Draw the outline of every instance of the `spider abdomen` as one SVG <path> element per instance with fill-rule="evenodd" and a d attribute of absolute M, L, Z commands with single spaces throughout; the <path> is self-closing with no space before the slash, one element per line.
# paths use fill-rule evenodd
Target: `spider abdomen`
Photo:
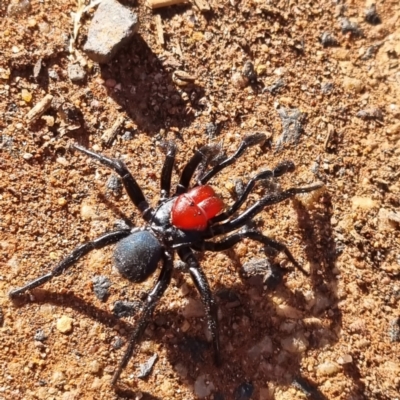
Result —
<path fill-rule="evenodd" d="M 218 197 L 212 187 L 207 185 L 196 187 L 181 195 L 177 198 L 172 208 L 171 215 L 171 223 L 176 227 L 183 230 L 192 230 L 201 231 L 207 229 L 208 221 L 222 211 L 224 207 L 222 200 Z"/>
<path fill-rule="evenodd" d="M 148 231 L 139 231 L 131 234 L 117 243 L 114 252 L 114 263 L 119 272 L 126 278 L 132 282 L 141 282 L 145 280 L 155 271 L 162 256 L 162 246 L 156 237 Z"/>

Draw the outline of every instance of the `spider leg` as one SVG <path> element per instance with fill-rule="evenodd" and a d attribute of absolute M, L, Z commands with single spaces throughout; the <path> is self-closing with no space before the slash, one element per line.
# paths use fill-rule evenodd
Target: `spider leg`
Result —
<path fill-rule="evenodd" d="M 124 163 L 120 160 L 110 158 L 87 149 L 84 147 L 74 143 L 73 147 L 79 151 L 97 160 L 102 164 L 114 170 L 121 178 L 127 193 L 135 205 L 141 212 L 143 217 L 146 221 L 150 221 L 151 218 L 154 212 L 152 208 L 149 205 L 140 187 L 132 175 L 129 171 Z"/>
<path fill-rule="evenodd" d="M 234 163 L 244 152 L 247 148 L 265 142 L 266 138 L 266 135 L 262 133 L 256 133 L 252 135 L 246 136 L 240 144 L 236 152 L 230 157 L 215 166 L 204 175 L 200 179 L 200 184 L 203 185 L 205 184 L 213 177 L 219 172 L 226 167 Z"/>
<path fill-rule="evenodd" d="M 176 146 L 173 141 L 169 141 L 165 143 L 166 151 L 166 158 L 163 167 L 161 175 L 161 193 L 160 197 L 159 204 L 168 199 L 170 195 L 171 179 L 173 166 L 175 161 L 176 151 Z"/>
<path fill-rule="evenodd" d="M 170 283 L 173 269 L 173 263 L 171 254 L 165 252 L 164 256 L 163 265 L 157 281 L 155 285 L 147 297 L 142 308 L 142 312 L 138 320 L 135 325 L 133 332 L 129 340 L 129 344 L 113 376 L 111 383 L 115 385 L 119 378 L 123 370 L 127 365 L 134 352 L 134 351 L 146 328 L 156 306 L 162 296 Z"/>
<path fill-rule="evenodd" d="M 199 251 L 224 251 L 232 247 L 243 239 L 248 238 L 257 241 L 278 251 L 283 252 L 292 264 L 304 274 L 309 277 L 309 273 L 303 269 L 301 265 L 297 262 L 289 250 L 284 244 L 279 242 L 264 235 L 257 231 L 253 230 L 248 230 L 250 231 L 239 232 L 225 238 L 220 241 L 216 242 L 203 242 L 197 245 L 191 245 L 192 248 Z"/>
<path fill-rule="evenodd" d="M 205 145 L 195 151 L 195 152 L 182 171 L 179 183 L 178 183 L 175 195 L 177 195 L 187 192 L 191 180 L 198 166 L 203 162 L 207 162 L 215 153 L 218 146 L 214 145 Z"/>
<path fill-rule="evenodd" d="M 242 227 L 256 215 L 262 211 L 267 206 L 279 203 L 285 200 L 293 197 L 297 194 L 306 193 L 311 192 L 320 188 L 324 185 L 321 181 L 307 187 L 291 188 L 282 192 L 268 195 L 258 201 L 252 206 L 245 211 L 236 218 L 230 221 L 217 225 L 212 225 L 204 232 L 203 239 L 209 239 L 215 236 L 231 232 Z"/>
<path fill-rule="evenodd" d="M 115 243 L 129 235 L 132 231 L 125 229 L 107 233 L 94 240 L 81 245 L 76 248 L 67 256 L 50 272 L 33 280 L 22 287 L 13 290 L 9 292 L 9 297 L 14 298 L 28 290 L 38 287 L 51 280 L 53 277 L 61 275 L 82 257 L 95 249 L 99 249 L 111 244 Z"/>
<path fill-rule="evenodd" d="M 220 365 L 220 346 L 217 315 L 217 308 L 214 300 L 206 277 L 200 266 L 198 261 L 192 251 L 188 248 L 178 249 L 178 253 L 181 260 L 188 264 L 189 273 L 196 287 L 200 294 L 202 302 L 204 306 L 209 330 L 211 333 L 212 342 L 214 353 L 214 361 L 216 365 Z"/>
<path fill-rule="evenodd" d="M 210 220 L 211 224 L 214 224 L 226 220 L 236 212 L 246 200 L 251 191 L 254 187 L 257 181 L 275 177 L 279 177 L 288 172 L 292 172 L 294 169 L 294 164 L 290 161 L 286 161 L 281 163 L 276 167 L 272 170 L 266 170 L 261 172 L 251 179 L 248 183 L 246 187 L 243 192 L 233 205 L 226 211 L 218 215 Z"/>

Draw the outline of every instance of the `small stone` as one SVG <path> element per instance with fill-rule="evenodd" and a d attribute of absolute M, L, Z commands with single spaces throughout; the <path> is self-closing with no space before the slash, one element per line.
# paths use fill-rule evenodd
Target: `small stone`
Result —
<path fill-rule="evenodd" d="M 273 350 L 273 346 L 272 341 L 269 336 L 265 336 L 262 340 L 249 349 L 247 353 L 248 355 L 253 361 L 262 355 L 272 354 Z"/>
<path fill-rule="evenodd" d="M 110 280 L 107 277 L 103 276 L 96 276 L 92 278 L 93 285 L 93 289 L 96 296 L 99 300 L 104 301 L 105 301 L 109 294 L 108 289 L 110 288 L 111 284 Z"/>
<path fill-rule="evenodd" d="M 113 310 L 113 314 L 118 318 L 133 316 L 136 312 L 140 310 L 142 304 L 138 301 L 131 302 L 125 301 L 116 301 L 114 304 Z"/>
<path fill-rule="evenodd" d="M 57 157 L 56 162 L 64 166 L 68 166 L 69 164 L 69 162 L 64 158 L 66 157 Z"/>
<path fill-rule="evenodd" d="M 89 370 L 92 374 L 96 375 L 97 374 L 101 371 L 102 366 L 100 362 L 96 360 L 94 360 L 90 362 L 89 366 Z"/>
<path fill-rule="evenodd" d="M 376 6 L 375 4 L 371 4 L 369 8 L 365 11 L 365 20 L 372 25 L 377 25 L 381 23 L 382 22 L 380 17 L 378 13 L 377 14 Z"/>
<path fill-rule="evenodd" d="M 189 321 L 185 319 L 181 326 L 181 331 L 185 333 L 186 332 L 189 330 L 190 326 L 190 325 Z"/>
<path fill-rule="evenodd" d="M 245 88 L 248 84 L 249 83 L 249 79 L 246 77 L 241 74 L 243 73 L 237 72 L 233 74 L 231 80 L 234 87 L 241 89 Z"/>
<path fill-rule="evenodd" d="M 72 332 L 73 328 L 73 319 L 67 316 L 63 316 L 57 320 L 56 327 L 59 332 L 66 334 Z"/>
<path fill-rule="evenodd" d="M 326 31 L 322 33 L 321 38 L 321 43 L 323 46 L 324 47 L 330 47 L 337 46 L 338 44 L 338 42 L 334 35 L 329 32 L 326 32 Z"/>
<path fill-rule="evenodd" d="M 186 300 L 186 304 L 184 306 L 182 310 L 182 315 L 186 318 L 191 318 L 202 317 L 206 314 L 205 313 L 204 307 L 200 300 L 190 298 Z"/>
<path fill-rule="evenodd" d="M 52 376 L 51 379 L 52 384 L 56 386 L 62 385 L 64 384 L 66 379 L 65 374 L 61 371 L 55 371 Z"/>
<path fill-rule="evenodd" d="M 55 120 L 53 116 L 45 115 L 44 115 L 40 118 L 45 121 L 47 126 L 50 127 L 54 126 Z"/>
<path fill-rule="evenodd" d="M 83 67 L 79 64 L 71 64 L 69 65 L 68 66 L 68 75 L 71 81 L 75 83 L 78 83 L 83 81 L 86 77 L 86 73 Z"/>
<path fill-rule="evenodd" d="M 290 306 L 285 304 L 281 304 L 276 307 L 276 311 L 277 315 L 283 317 L 287 318 L 298 319 L 302 317 L 302 312 L 293 307 Z"/>
<path fill-rule="evenodd" d="M 392 319 L 389 324 L 389 338 L 391 342 L 400 342 L 400 317 L 398 317 L 393 319 Z"/>
<path fill-rule="evenodd" d="M 17 16 L 27 12 L 31 9 L 31 5 L 29 0 L 11 0 L 10 3 L 7 8 L 7 14 L 10 16 Z"/>
<path fill-rule="evenodd" d="M 43 342 L 47 339 L 47 335 L 45 334 L 43 330 L 39 329 L 35 332 L 34 339 L 36 341 Z"/>
<path fill-rule="evenodd" d="M 96 211 L 94 207 L 88 204 L 84 203 L 82 203 L 81 210 L 81 218 L 85 220 L 93 220 L 97 218 Z"/>
<path fill-rule="evenodd" d="M 322 376 L 330 376 L 334 375 L 339 372 L 341 368 L 340 367 L 339 365 L 335 363 L 330 361 L 327 361 L 322 364 L 318 365 L 316 368 L 317 375 Z"/>
<path fill-rule="evenodd" d="M 49 77 L 54 80 L 59 80 L 59 76 L 57 72 L 53 69 L 49 69 L 48 72 Z"/>
<path fill-rule="evenodd" d="M 188 371 L 187 367 L 182 363 L 177 363 L 174 367 L 175 370 L 180 377 L 184 379 L 185 378 L 187 377 Z"/>
<path fill-rule="evenodd" d="M 100 63 L 108 63 L 114 57 L 118 50 L 126 44 L 137 31 L 139 28 L 138 15 L 132 12 L 130 8 L 126 7 L 116 0 L 104 0 L 99 5 L 89 26 L 87 40 L 84 46 L 84 50 L 89 57 L 94 61 Z"/>
<path fill-rule="evenodd" d="M 351 355 L 347 354 L 345 354 L 341 356 L 337 359 L 338 364 L 342 365 L 352 363 L 353 360 Z"/>
<path fill-rule="evenodd" d="M 169 380 L 165 379 L 164 379 L 162 383 L 159 386 L 159 388 L 163 394 L 165 399 L 166 398 L 170 399 L 174 398 L 175 392 L 174 386 L 173 385 Z"/>
<path fill-rule="evenodd" d="M 24 153 L 22 157 L 26 160 L 29 160 L 33 158 L 33 155 L 30 153 Z"/>
<path fill-rule="evenodd" d="M 63 198 L 59 198 L 57 201 L 58 205 L 63 206 L 65 206 L 67 204 L 67 200 L 66 199 L 62 197 Z"/>
<path fill-rule="evenodd" d="M 358 79 L 349 77 L 345 77 L 343 80 L 343 88 L 347 91 L 357 93 L 361 93 L 364 88 L 364 86 L 363 81 Z"/>
<path fill-rule="evenodd" d="M 139 374 L 137 376 L 138 378 L 143 379 L 148 376 L 149 376 L 154 365 L 157 360 L 158 356 L 159 355 L 155 354 L 151 357 L 144 363 L 139 366 L 140 370 Z"/>
<path fill-rule="evenodd" d="M 22 89 L 21 94 L 21 98 L 27 103 L 31 102 L 32 98 L 32 93 L 30 92 L 26 89 Z"/>
<path fill-rule="evenodd" d="M 291 353 L 301 353 L 305 351 L 309 345 L 309 342 L 301 332 L 299 332 L 292 335 L 281 340 L 281 345 L 283 349 Z"/>
<path fill-rule="evenodd" d="M 212 381 L 209 381 L 206 375 L 200 375 L 196 380 L 194 384 L 194 391 L 197 397 L 201 399 L 206 397 L 210 395 L 215 388 L 215 387 Z"/>
<path fill-rule="evenodd" d="M 247 78 L 249 82 L 253 83 L 256 82 L 257 78 L 257 74 L 254 68 L 254 64 L 250 61 L 246 61 L 243 67 L 242 71 L 242 75 Z"/>
<path fill-rule="evenodd" d="M 105 86 L 109 88 L 113 88 L 117 85 L 117 81 L 114 79 L 110 78 L 106 80 L 104 84 L 105 84 Z"/>
<path fill-rule="evenodd" d="M 352 208 L 354 209 L 361 208 L 359 209 L 369 210 L 374 208 L 377 206 L 377 202 L 371 198 L 358 196 L 355 196 L 351 199 L 352 203 Z"/>

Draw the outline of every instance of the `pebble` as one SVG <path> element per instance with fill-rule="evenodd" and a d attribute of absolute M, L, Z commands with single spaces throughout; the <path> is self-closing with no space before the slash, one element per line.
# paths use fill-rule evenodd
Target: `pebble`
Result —
<path fill-rule="evenodd" d="M 63 198 L 59 198 L 57 201 L 58 205 L 63 206 L 65 206 L 67 204 L 67 200 L 66 199 L 62 197 Z"/>
<path fill-rule="evenodd" d="M 89 367 L 89 371 L 93 374 L 98 374 L 101 370 L 102 366 L 100 362 L 96 360 L 94 360 L 90 362 Z"/>
<path fill-rule="evenodd" d="M 293 307 L 290 306 L 285 304 L 281 304 L 276 307 L 276 311 L 277 315 L 283 317 L 287 318 L 298 319 L 302 317 L 302 312 Z"/>
<path fill-rule="evenodd" d="M 364 210 L 369 210 L 374 208 L 377 206 L 377 202 L 371 198 L 358 196 L 355 196 L 351 199 L 352 203 L 352 207 L 353 209 L 360 208 Z"/>
<path fill-rule="evenodd" d="M 321 44 L 324 46 L 322 47 L 327 47 L 338 46 L 338 42 L 334 35 L 329 32 L 326 31 L 322 33 L 321 38 Z"/>
<path fill-rule="evenodd" d="M 248 355 L 253 361 L 261 355 L 263 355 L 272 354 L 273 350 L 273 346 L 272 341 L 269 336 L 265 336 L 264 338 L 249 349 L 247 353 Z"/>
<path fill-rule="evenodd" d="M 316 369 L 317 375 L 322 376 L 330 376 L 334 375 L 340 371 L 341 369 L 339 365 L 335 363 L 330 361 L 327 361 L 317 366 Z"/>
<path fill-rule="evenodd" d="M 56 162 L 64 166 L 68 166 L 69 164 L 69 162 L 64 158 L 66 157 L 57 157 Z"/>
<path fill-rule="evenodd" d="M 305 351 L 309 345 L 309 342 L 301 332 L 298 332 L 293 335 L 289 336 L 285 338 L 281 339 L 281 344 L 282 348 L 290 353 L 296 354 L 297 353 L 301 353 Z"/>
<path fill-rule="evenodd" d="M 342 365 L 352 363 L 353 360 L 351 355 L 347 354 L 345 354 L 341 356 L 337 359 L 338 364 Z"/>
<path fill-rule="evenodd" d="M 67 316 L 63 316 L 57 320 L 56 327 L 59 332 L 66 334 L 72 332 L 73 328 L 73 319 Z"/>
<path fill-rule="evenodd" d="M 35 332 L 34 339 L 36 341 L 42 342 L 46 340 L 47 339 L 47 335 L 45 334 L 43 330 L 39 329 Z"/>
<path fill-rule="evenodd" d="M 32 93 L 30 92 L 26 89 L 22 89 L 21 94 L 21 98 L 27 103 L 31 102 L 32 98 Z"/>
<path fill-rule="evenodd" d="M 61 385 L 65 383 L 65 378 L 66 380 L 65 374 L 61 371 L 55 371 L 52 376 L 51 381 L 53 385 Z"/>
<path fill-rule="evenodd" d="M 26 160 L 29 160 L 33 158 L 33 155 L 30 153 L 24 153 L 22 157 Z"/>
<path fill-rule="evenodd" d="M 148 376 L 149 376 L 154 365 L 158 358 L 158 356 L 159 355 L 155 354 L 151 357 L 144 363 L 139 366 L 140 370 L 139 374 L 137 376 L 138 378 L 143 379 Z"/>
<path fill-rule="evenodd" d="M 81 218 L 85 220 L 89 220 L 93 219 L 93 220 L 97 218 L 96 211 L 95 207 L 92 206 L 88 204 L 82 203 L 81 210 Z"/>
<path fill-rule="evenodd" d="M 175 370 L 178 375 L 182 378 L 186 378 L 188 374 L 188 370 L 186 366 L 182 363 L 177 363 L 174 367 Z"/>
<path fill-rule="evenodd" d="M 21 15 L 21 14 L 29 12 L 31 8 L 31 5 L 29 0 L 11 0 L 10 3 L 7 8 L 7 14 L 10 16 L 14 16 Z"/>
<path fill-rule="evenodd" d="M 206 314 L 205 313 L 204 307 L 200 300 L 191 298 L 187 299 L 182 310 L 182 315 L 186 318 L 191 318 L 202 317 Z"/>
<path fill-rule="evenodd" d="M 45 121 L 47 126 L 50 127 L 54 126 L 55 120 L 53 116 L 45 115 L 40 118 Z"/>
<path fill-rule="evenodd" d="M 233 74 L 231 80 L 234 87 L 241 89 L 245 88 L 248 84 L 249 83 L 249 79 L 246 77 L 241 74 L 243 73 L 237 72 Z"/>
<path fill-rule="evenodd" d="M 212 381 L 209 381 L 206 375 L 199 375 L 194 384 L 194 389 L 195 395 L 199 398 L 204 398 L 210 395 L 215 388 L 215 387 Z"/>
<path fill-rule="evenodd" d="M 356 94 L 361 93 L 364 88 L 364 86 L 363 81 L 355 78 L 348 77 L 344 77 L 343 82 L 343 87 L 346 91 L 351 92 L 358 93 Z"/>
<path fill-rule="evenodd" d="M 113 88 L 117 85 L 117 81 L 114 79 L 110 78 L 106 80 L 104 84 L 105 84 L 105 86 L 109 88 Z"/>
<path fill-rule="evenodd" d="M 111 284 L 110 280 L 106 277 L 104 276 L 96 276 L 92 278 L 94 292 L 97 298 L 102 301 L 105 301 L 109 294 L 109 290 L 108 289 L 110 288 Z"/>
<path fill-rule="evenodd" d="M 139 23 L 137 14 L 133 13 L 130 8 L 123 6 L 118 0 L 104 0 L 99 5 L 95 12 L 89 27 L 88 32 L 87 40 L 84 46 L 84 50 L 89 57 L 94 61 L 100 63 L 108 63 L 115 55 L 131 38 L 135 34 L 139 28 Z"/>
<path fill-rule="evenodd" d="M 142 304 L 138 301 L 131 302 L 127 301 L 117 301 L 114 303 L 113 310 L 113 314 L 118 318 L 133 316 L 140 308 Z"/>
<path fill-rule="evenodd" d="M 82 82 L 86 77 L 86 72 L 83 67 L 79 64 L 69 64 L 67 70 L 69 79 L 73 82 L 76 83 Z"/>

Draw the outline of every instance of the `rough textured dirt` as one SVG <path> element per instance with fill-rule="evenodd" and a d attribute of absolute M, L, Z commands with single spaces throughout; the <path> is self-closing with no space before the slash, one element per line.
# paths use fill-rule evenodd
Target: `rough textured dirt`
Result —
<path fill-rule="evenodd" d="M 143 4 L 132 4 L 142 24 L 138 34 L 109 64 L 98 66 L 81 53 L 92 11 L 84 16 L 73 53 L 69 45 L 75 1 L 32 1 L 29 9 L 10 12 L 8 1 L 0 3 L 0 245 L 0 399 L 196 399 L 249 399 L 400 399 L 399 329 L 400 273 L 400 169 L 400 8 L 398 0 L 376 2 L 381 24 L 373 25 L 365 21 L 365 11 L 371 4 L 361 1 L 209 1 L 211 11 L 203 14 L 193 5 L 180 5 L 153 12 Z M 233 202 L 236 179 L 246 182 L 258 172 L 288 159 L 296 163 L 296 171 L 273 182 L 278 188 L 259 184 L 249 198 L 249 205 L 268 192 L 323 181 L 326 186 L 313 196 L 300 196 L 267 209 L 255 218 L 256 229 L 286 244 L 297 260 L 312 274 L 306 278 L 282 256 L 273 257 L 260 245 L 247 239 L 227 252 L 198 254 L 215 294 L 219 310 L 223 363 L 219 369 L 213 365 L 207 330 L 196 291 L 187 275 L 177 269 L 135 356 L 127 367 L 117 388 L 110 387 L 110 379 L 119 362 L 136 317 L 118 319 L 112 314 L 116 300 L 138 301 L 153 286 L 153 277 L 141 285 L 131 285 L 112 269 L 112 247 L 92 252 L 68 272 L 12 303 L 7 293 L 49 270 L 78 245 L 114 228 L 117 220 L 128 217 L 136 226 L 144 223 L 124 192 L 110 189 L 112 172 L 69 147 L 75 142 L 126 162 L 152 204 L 158 201 L 160 176 L 164 155 L 159 144 L 166 139 L 174 139 L 179 147 L 173 183 L 196 147 L 219 142 L 230 156 L 246 134 L 265 131 L 269 138 L 266 144 L 249 149 L 237 163 L 214 178 L 212 184 L 227 204 Z M 268 257 L 289 270 L 275 289 L 263 287 L 262 280 L 243 277 L 243 264 Z M 113 283 L 104 302 L 94 294 L 92 278 L 103 275 Z M 54 99 L 41 118 L 28 122 L 27 113 L 49 93 Z M 76 85 L 68 78 L 68 64 L 79 62 L 87 73 L 84 81 Z M 138 380 L 139 366 L 155 353 L 159 356 L 148 378 Z M 177 69 L 197 77 L 183 87 L 172 76 Z M 250 83 L 243 78 L 242 69 L 251 60 L 258 76 Z M 158 43 L 154 15 L 161 15 L 165 44 Z M 302 128 L 283 135 L 289 113 Z M 338 45 L 324 47 L 320 39 L 325 31 L 335 36 Z M 108 131 L 121 118 L 121 130 L 107 143 Z M 349 26 L 342 17 L 358 24 Z"/>

